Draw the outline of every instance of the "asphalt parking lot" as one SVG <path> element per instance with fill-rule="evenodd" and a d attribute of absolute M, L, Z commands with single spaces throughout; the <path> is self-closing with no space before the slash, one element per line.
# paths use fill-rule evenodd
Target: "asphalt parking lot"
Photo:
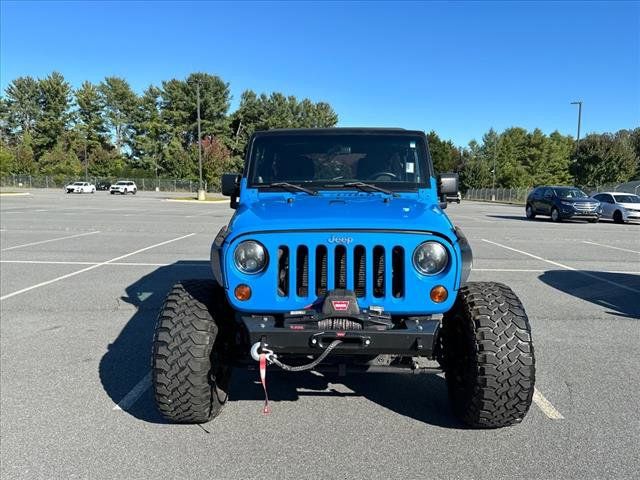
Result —
<path fill-rule="evenodd" d="M 640 393 L 640 224 L 526 221 L 521 207 L 464 202 L 446 210 L 465 232 L 474 250 L 473 280 L 498 280 L 511 286 L 522 299 L 532 323 L 537 362 L 536 401 L 522 425 L 488 432 L 466 429 L 450 412 L 444 380 L 440 376 L 380 375 L 340 378 L 309 374 L 275 374 L 269 377 L 273 414 L 262 416 L 263 393 L 254 373 L 235 372 L 229 401 L 221 416 L 205 426 L 167 425 L 155 410 L 150 390 L 149 357 L 154 321 L 167 289 L 178 279 L 210 276 L 208 260 L 210 242 L 232 212 L 226 203 L 201 204 L 166 202 L 156 194 L 142 193 L 135 196 L 65 195 L 60 192 L 34 191 L 27 197 L 1 197 L 0 212 L 1 478 L 384 478 L 636 478 L 640 467 L 640 423 L 638 412 Z"/>

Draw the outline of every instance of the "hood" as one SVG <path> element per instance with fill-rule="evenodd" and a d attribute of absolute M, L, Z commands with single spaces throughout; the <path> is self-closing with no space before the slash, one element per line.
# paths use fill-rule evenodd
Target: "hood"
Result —
<path fill-rule="evenodd" d="M 454 239 L 453 226 L 438 204 L 434 204 L 430 198 L 421 198 L 417 195 L 392 198 L 385 195 L 365 193 L 350 193 L 344 192 L 312 196 L 301 194 L 277 194 L 261 195 L 251 202 L 242 202 L 230 223 L 231 237 L 252 231 L 314 229 L 329 230 L 374 229 L 434 231 L 444 234 Z"/>
<path fill-rule="evenodd" d="M 616 203 L 626 209 L 631 210 L 640 210 L 640 203 L 633 203 L 621 202 Z"/>
<path fill-rule="evenodd" d="M 584 198 L 580 198 L 566 199 L 561 199 L 566 201 L 568 201 L 566 200 L 572 201 L 575 203 L 600 203 L 600 201 L 592 197 L 588 197 Z"/>

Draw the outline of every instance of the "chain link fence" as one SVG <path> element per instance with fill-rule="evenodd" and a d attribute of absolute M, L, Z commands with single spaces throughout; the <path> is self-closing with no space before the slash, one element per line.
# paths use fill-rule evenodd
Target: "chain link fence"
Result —
<path fill-rule="evenodd" d="M 466 200 L 489 201 L 494 201 L 504 203 L 524 204 L 528 195 L 533 189 L 531 188 L 517 188 L 515 189 L 499 188 L 494 189 L 490 188 L 474 188 L 466 190 L 462 198 Z"/>
<path fill-rule="evenodd" d="M 119 180 L 127 180 L 136 182 L 138 190 L 143 191 L 182 192 L 196 193 L 200 183 L 196 180 L 153 178 L 122 178 L 122 179 L 103 177 L 94 177 L 90 176 L 89 179 L 61 176 L 8 175 L 0 178 L 0 187 L 19 188 L 44 188 L 61 189 L 65 186 L 76 181 L 87 181 L 93 183 L 97 187 L 101 184 L 113 184 Z M 209 187 L 205 181 L 204 186 L 206 191 L 214 193 L 218 193 L 221 187 L 217 184 Z"/>
<path fill-rule="evenodd" d="M 529 194 L 534 187 L 529 188 L 514 188 L 510 189 L 506 188 L 476 188 L 468 189 L 463 195 L 463 199 L 470 200 L 519 204 L 524 205 Z M 590 195 L 605 191 L 610 191 L 630 193 L 640 195 L 640 181 L 633 181 L 622 184 L 610 184 L 599 186 L 582 188 L 583 191 Z"/>

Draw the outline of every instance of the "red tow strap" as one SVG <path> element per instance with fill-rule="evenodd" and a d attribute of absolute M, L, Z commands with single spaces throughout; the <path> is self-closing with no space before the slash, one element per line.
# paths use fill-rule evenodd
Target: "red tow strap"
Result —
<path fill-rule="evenodd" d="M 265 352 L 260 354 L 259 365 L 260 379 L 262 384 L 265 396 L 265 403 L 262 412 L 265 416 L 271 413 L 271 409 L 269 405 L 269 401 L 268 396 L 266 382 L 266 371 L 267 361 Z"/>

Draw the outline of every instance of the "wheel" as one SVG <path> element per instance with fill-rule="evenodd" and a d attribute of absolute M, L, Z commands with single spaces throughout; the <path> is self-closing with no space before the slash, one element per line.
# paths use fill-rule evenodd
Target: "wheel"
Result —
<path fill-rule="evenodd" d="M 457 199 L 457 204 L 460 204 L 461 200 L 459 199 Z"/>
<path fill-rule="evenodd" d="M 561 222 L 562 220 L 559 213 L 558 209 L 555 207 L 553 207 L 551 211 L 551 220 L 554 222 Z"/>
<path fill-rule="evenodd" d="M 534 219 L 536 215 L 531 205 L 529 204 L 527 204 L 525 210 L 526 217 L 529 219 Z"/>
<path fill-rule="evenodd" d="M 137 189 L 133 189 L 132 192 L 133 196 L 134 195 L 137 193 Z"/>
<path fill-rule="evenodd" d="M 121 195 L 125 195 L 127 194 L 127 190 L 125 188 L 121 193 Z"/>
<path fill-rule="evenodd" d="M 172 421 L 182 423 L 204 423 L 218 415 L 226 402 L 231 369 L 225 361 L 230 336 L 220 329 L 216 321 L 214 311 L 223 312 L 220 302 L 225 301 L 221 288 L 212 280 L 188 280 L 175 285 L 167 297 L 157 322 L 153 343 L 152 360 L 153 385 L 157 407 L 163 416 Z M 219 318 L 228 318 L 221 314 Z"/>
<path fill-rule="evenodd" d="M 113 191 L 108 192 L 112 195 L 113 195 L 116 193 Z"/>
<path fill-rule="evenodd" d="M 535 375 L 535 361 L 529 321 L 521 303 L 513 291 L 503 284 L 490 282 L 471 282 L 461 288 L 452 310 L 444 315 L 441 336 L 441 363 L 443 367 L 453 410 L 466 424 L 478 428 L 497 428 L 519 423 L 525 416 L 530 407 L 534 391 Z"/>
<path fill-rule="evenodd" d="M 620 210 L 616 210 L 613 215 L 613 219 L 615 223 L 624 223 L 624 221 L 622 213 Z"/>

